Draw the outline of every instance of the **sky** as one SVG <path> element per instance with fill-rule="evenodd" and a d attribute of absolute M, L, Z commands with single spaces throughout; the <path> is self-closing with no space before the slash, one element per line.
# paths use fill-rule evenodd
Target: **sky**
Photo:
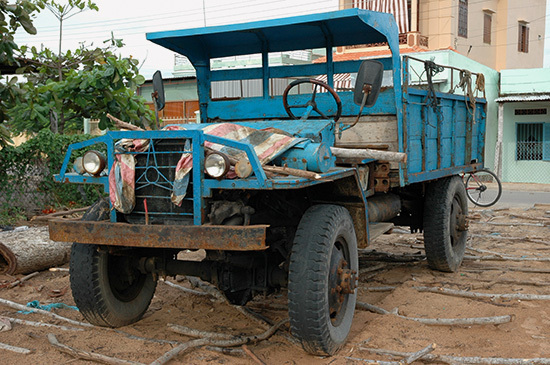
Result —
<path fill-rule="evenodd" d="M 103 46 L 103 41 L 110 39 L 113 31 L 115 38 L 122 38 L 126 46 L 119 51 L 124 56 L 132 56 L 141 62 L 140 73 L 149 79 L 156 70 L 161 70 L 164 77 L 172 76 L 174 53 L 152 43 L 146 40 L 146 32 L 153 32 L 237 23 L 338 10 L 338 0 L 156 0 L 159 2 L 140 0 L 125 1 L 107 0 L 95 0 L 100 11 L 89 10 L 75 15 L 64 21 L 62 50 L 75 49 L 83 42 L 88 46 Z M 38 33 L 32 36 L 20 31 L 16 37 L 16 43 L 39 47 L 43 45 L 57 52 L 59 37 L 59 21 L 45 8 L 34 20 Z M 64 4 L 63 0 L 57 1 Z"/>

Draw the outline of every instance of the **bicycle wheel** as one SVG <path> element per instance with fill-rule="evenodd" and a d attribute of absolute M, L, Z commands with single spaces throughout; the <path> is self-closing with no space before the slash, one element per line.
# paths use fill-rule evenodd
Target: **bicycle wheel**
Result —
<path fill-rule="evenodd" d="M 488 207 L 493 205 L 500 199 L 502 192 L 502 186 L 500 181 L 496 175 L 490 170 L 481 170 L 469 174 L 466 180 L 465 185 L 468 199 L 476 205 L 483 207 Z"/>

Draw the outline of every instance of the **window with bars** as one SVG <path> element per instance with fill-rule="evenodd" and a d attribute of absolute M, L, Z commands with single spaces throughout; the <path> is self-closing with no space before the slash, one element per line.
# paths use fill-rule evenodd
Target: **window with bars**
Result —
<path fill-rule="evenodd" d="M 529 28 L 527 23 L 523 22 L 519 22 L 518 33 L 519 31 L 518 38 L 518 52 L 528 53 L 529 39 Z"/>
<path fill-rule="evenodd" d="M 468 34 L 468 0 L 459 0 L 459 6 L 458 27 L 458 36 L 459 36 L 467 38 Z"/>
<path fill-rule="evenodd" d="M 488 13 L 484 13 L 484 17 L 483 38 L 483 42 L 487 44 L 491 44 L 491 37 L 492 19 L 492 15 Z"/>
<path fill-rule="evenodd" d="M 537 160 L 543 160 L 550 161 L 550 123 L 518 123 L 516 131 L 516 160 L 532 161 Z"/>

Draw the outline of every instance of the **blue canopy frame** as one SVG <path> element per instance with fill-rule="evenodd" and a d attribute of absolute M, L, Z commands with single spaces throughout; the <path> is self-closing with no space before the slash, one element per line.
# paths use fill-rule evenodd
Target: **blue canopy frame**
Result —
<path fill-rule="evenodd" d="M 372 112 L 396 114 L 400 127 L 402 123 L 402 104 L 401 65 L 399 53 L 398 28 L 392 15 L 360 9 L 348 9 L 339 11 L 230 25 L 147 33 L 147 39 L 155 43 L 187 57 L 196 69 L 201 117 L 203 122 L 214 119 L 243 119 L 282 118 L 286 116 L 280 97 L 269 97 L 269 79 L 308 75 L 326 74 L 329 86 L 334 86 L 334 73 L 357 72 L 360 61 L 334 62 L 332 58 L 333 47 L 387 42 L 393 56 L 383 61 L 385 68 L 393 71 L 394 89 L 381 94 L 381 100 Z M 211 101 L 211 83 L 214 81 L 263 79 L 263 97 L 236 100 Z M 268 56 L 270 52 L 301 50 L 316 48 L 326 48 L 327 63 L 292 66 L 277 66 L 269 67 Z M 262 67 L 231 70 L 211 71 L 210 60 L 215 58 L 262 53 Z M 341 95 L 344 107 L 344 115 L 357 114 L 358 108 L 352 103 L 352 94 L 348 92 Z M 321 95 L 321 103 L 326 95 Z"/>

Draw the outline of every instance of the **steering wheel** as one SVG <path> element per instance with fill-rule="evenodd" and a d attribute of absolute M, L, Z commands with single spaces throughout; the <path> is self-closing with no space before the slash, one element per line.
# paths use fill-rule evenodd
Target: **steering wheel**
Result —
<path fill-rule="evenodd" d="M 335 101 L 337 108 L 336 114 L 332 118 L 336 121 L 339 119 L 342 113 L 342 105 L 341 100 L 337 93 L 327 84 L 321 81 L 314 79 L 304 78 L 293 81 L 289 84 L 284 91 L 283 96 L 283 105 L 288 115 L 293 119 L 300 119 L 305 120 L 309 117 L 311 112 L 314 111 L 320 116 L 325 119 L 330 119 L 324 113 L 319 110 L 315 100 L 318 86 L 327 90 Z M 306 104 L 294 105 L 288 105 L 288 95 L 290 90 L 296 86 L 303 83 L 309 83 L 314 85 L 313 93 L 310 100 Z M 306 108 L 306 112 L 300 117 L 294 115 L 291 110 L 294 108 Z"/>

